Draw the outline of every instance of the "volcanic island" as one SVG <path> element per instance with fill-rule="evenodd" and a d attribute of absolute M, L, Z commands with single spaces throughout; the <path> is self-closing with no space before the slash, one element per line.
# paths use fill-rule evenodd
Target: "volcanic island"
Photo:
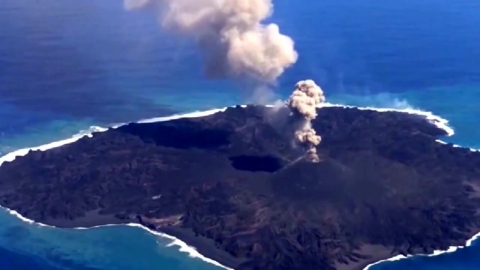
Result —
<path fill-rule="evenodd" d="M 240 270 L 359 270 L 371 263 L 400 254 L 426 254 L 460 245 L 480 231 L 480 153 L 437 141 L 447 133 L 422 116 L 393 111 L 387 112 L 339 107 L 316 108 L 317 117 L 311 121 L 312 128 L 322 136 L 322 141 L 316 148 L 318 162 L 311 162 L 304 158 L 305 149 L 295 147 L 289 122 L 291 111 L 285 107 L 278 108 L 256 105 L 231 107 L 207 116 L 150 123 L 132 123 L 85 137 L 73 143 L 45 151 L 32 151 L 0 166 L 0 204 L 38 222 L 63 228 L 84 227 L 107 224 L 140 223 L 150 228 L 176 237 L 197 248 L 199 252 L 229 267 Z"/>

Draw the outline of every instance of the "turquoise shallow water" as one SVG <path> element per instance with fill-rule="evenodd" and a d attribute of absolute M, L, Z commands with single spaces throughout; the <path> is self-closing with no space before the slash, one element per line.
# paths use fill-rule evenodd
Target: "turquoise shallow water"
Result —
<path fill-rule="evenodd" d="M 34 146 L 69 137 L 93 125 L 106 126 L 116 123 L 167 115 L 173 113 L 219 107 L 246 102 L 244 88 L 229 81 L 207 81 L 201 75 L 200 60 L 189 41 L 175 39 L 158 30 L 155 19 L 145 14 L 124 12 L 116 0 L 55 1 L 16 0 L 0 2 L 0 152 L 4 154 L 19 148 Z M 276 11 L 272 20 L 278 23 L 285 32 L 293 37 L 300 55 L 298 63 L 284 74 L 274 91 L 278 98 L 285 98 L 296 80 L 312 77 L 323 87 L 330 102 L 364 106 L 414 108 L 433 112 L 449 120 L 456 134 L 444 140 L 467 147 L 480 148 L 480 65 L 480 55 L 476 50 L 480 45 L 478 33 L 480 4 L 473 0 L 445 1 L 422 0 L 418 1 L 336 0 L 294 2 L 275 1 Z M 87 230 L 67 230 L 41 227 L 26 223 L 0 210 L 0 269 L 192 269 L 211 270 L 219 268 L 178 252 L 178 247 L 165 247 L 170 242 L 133 227 L 110 227 Z M 376 265 L 373 270 L 434 269 L 480 269 L 480 248 L 476 245 L 456 252 L 435 257 L 421 257 Z"/>
<path fill-rule="evenodd" d="M 223 269 L 206 263 L 198 259 L 190 258 L 184 253 L 178 252 L 178 246 L 167 247 L 171 240 L 155 236 L 139 228 L 124 226 L 116 226 L 83 230 L 66 230 L 39 226 L 26 223 L 3 211 L 0 214 L 0 220 L 2 224 L 0 228 L 0 239 L 2 247 L 0 251 L 0 269 L 179 269 L 206 270 Z"/>

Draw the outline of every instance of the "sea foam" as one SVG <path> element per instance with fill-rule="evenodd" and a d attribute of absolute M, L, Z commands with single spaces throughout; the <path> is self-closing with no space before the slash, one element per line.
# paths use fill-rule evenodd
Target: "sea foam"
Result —
<path fill-rule="evenodd" d="M 469 239 L 464 246 L 451 246 L 446 250 L 434 250 L 432 254 L 426 254 L 406 255 L 408 256 L 402 255 L 397 255 L 393 257 L 375 262 L 366 266 L 363 270 L 367 270 L 376 265 L 380 264 L 384 262 L 392 262 L 404 259 L 413 258 L 411 257 L 421 256 L 432 257 L 448 253 L 451 253 L 463 248 L 471 246 L 474 241 L 480 238 L 480 232 L 479 232 Z"/>
<path fill-rule="evenodd" d="M 360 107 L 338 104 L 324 103 L 319 107 L 331 107 L 354 108 L 362 110 L 371 110 L 379 112 L 399 112 L 422 116 L 437 127 L 445 131 L 448 137 L 454 135 L 454 130 L 448 124 L 447 120 L 430 112 L 413 109 L 397 109 L 387 108 L 365 107 Z M 35 147 L 20 149 L 12 152 L 0 157 L 0 166 L 5 162 L 11 162 L 17 157 L 26 155 L 30 151 L 34 151 L 38 150 L 43 151 L 72 143 L 86 136 L 92 137 L 94 133 L 107 131 L 108 128 L 93 126 L 86 130 L 84 130 L 74 135 L 70 138 L 58 141 Z M 200 254 L 195 248 L 188 245 L 184 242 L 177 238 L 163 233 L 157 232 L 139 224 L 132 223 L 122 225 L 110 224 L 85 228 L 81 227 L 73 229 L 88 229 L 113 226 L 128 226 L 137 227 L 147 231 L 152 234 L 168 239 L 173 241 L 167 246 L 178 246 L 180 252 L 185 252 L 191 257 L 200 259 L 208 263 L 227 269 L 231 269 L 215 261 Z M 138 123 L 149 123 L 165 121 L 183 118 L 192 118 L 205 116 L 224 111 L 229 107 L 225 107 L 218 109 L 214 109 L 203 111 L 198 111 L 182 114 L 176 114 L 171 116 L 146 119 L 138 121 Z M 450 247 L 447 251 L 436 251 L 432 254 L 422 256 L 436 256 L 445 253 L 453 252 L 460 248 L 471 245 L 480 235 L 480 232 L 466 242 L 465 246 Z M 25 222 L 38 225 L 42 227 L 54 227 L 46 224 L 39 223 L 22 216 L 17 212 L 8 208 L 4 208 L 11 214 Z M 364 270 L 366 270 L 375 265 L 387 261 L 396 261 L 414 256 L 410 255 L 406 256 L 398 255 L 391 258 L 376 262 L 367 266 Z M 113 125 L 110 128 L 118 128 L 126 123 Z M 438 139 L 437 142 L 445 144 L 446 143 Z M 275 105 L 270 105 L 267 107 L 272 107 Z M 478 150 L 471 149 L 473 152 Z M 418 257 L 423 255 L 414 255 Z M 461 147 L 456 145 L 454 147 Z M 246 105 L 242 105 L 244 108 Z"/>

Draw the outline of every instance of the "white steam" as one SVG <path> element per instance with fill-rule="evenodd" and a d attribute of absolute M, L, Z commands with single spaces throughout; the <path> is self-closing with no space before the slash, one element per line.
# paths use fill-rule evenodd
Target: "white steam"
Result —
<path fill-rule="evenodd" d="M 293 92 L 289 99 L 286 102 L 287 107 L 289 108 L 293 116 L 299 118 L 300 122 L 295 132 L 295 137 L 298 142 L 307 148 L 306 155 L 307 159 L 312 162 L 318 162 L 319 158 L 316 151 L 316 147 L 321 141 L 321 137 L 317 135 L 315 131 L 312 127 L 311 121 L 317 117 L 316 109 L 317 105 L 325 102 L 325 97 L 321 88 L 312 80 L 305 80 L 297 83 Z"/>
<path fill-rule="evenodd" d="M 280 33 L 279 28 L 276 24 L 261 24 L 264 20 L 271 16 L 273 9 L 272 0 L 124 0 L 124 7 L 129 10 L 143 7 L 147 5 L 158 8 L 162 27 L 169 30 L 194 38 L 198 43 L 199 48 L 205 61 L 205 72 L 212 77 L 244 78 L 261 83 L 271 84 L 289 67 L 295 63 L 298 57 L 293 40 L 289 37 Z"/>

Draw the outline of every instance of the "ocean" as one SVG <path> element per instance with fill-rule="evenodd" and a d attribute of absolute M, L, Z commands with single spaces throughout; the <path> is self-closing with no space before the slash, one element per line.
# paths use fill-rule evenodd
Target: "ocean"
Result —
<path fill-rule="evenodd" d="M 201 60 L 192 43 L 161 31 L 154 17 L 144 12 L 124 12 L 121 0 L 16 0 L 0 2 L 0 157 L 18 149 L 37 146 L 93 131 L 95 126 L 106 127 L 126 122 L 223 107 L 248 102 L 247 90 L 232 81 L 207 80 L 201 74 Z M 456 134 L 441 140 L 476 149 L 480 147 L 480 107 L 477 100 L 480 96 L 480 16 L 480 2 L 473 0 L 413 0 L 334 0 L 312 1 L 274 0 L 275 12 L 270 21 L 278 23 L 282 31 L 293 38 L 299 55 L 299 61 L 281 77 L 275 90 L 276 98 L 286 99 L 295 81 L 311 78 L 321 85 L 330 103 L 398 109 L 413 109 L 430 112 L 446 120 Z M 5 210 L 0 210 L 0 269 L 124 269 L 213 270 L 222 268 L 204 261 L 191 248 L 171 245 L 172 239 L 154 235 L 137 227 L 115 226 L 83 230 L 51 228 L 25 222 Z M 369 270 L 414 270 L 480 269 L 480 243 L 474 241 L 471 246 L 434 257 L 418 256 L 403 260 L 382 263 L 372 266 Z"/>

